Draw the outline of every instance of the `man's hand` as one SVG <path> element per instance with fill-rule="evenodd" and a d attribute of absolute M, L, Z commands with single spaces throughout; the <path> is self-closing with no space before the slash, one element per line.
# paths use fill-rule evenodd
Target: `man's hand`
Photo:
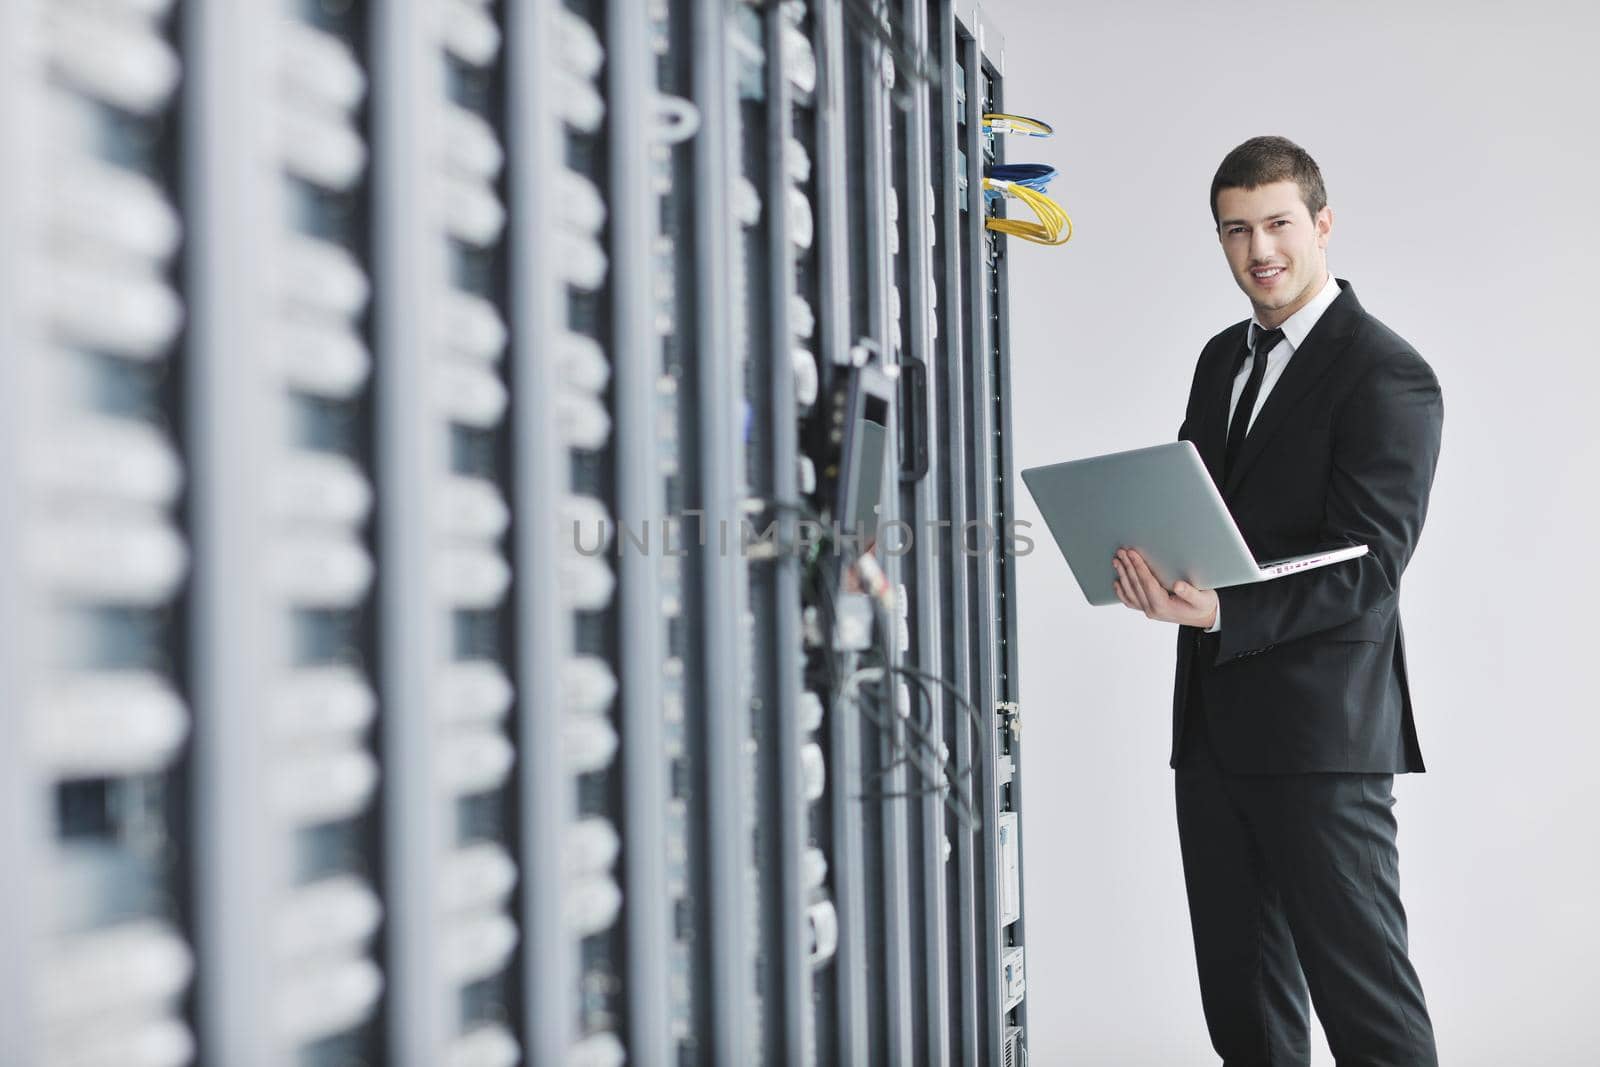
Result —
<path fill-rule="evenodd" d="M 1112 562 L 1117 575 L 1114 587 L 1121 602 L 1129 608 L 1143 612 L 1147 618 L 1190 626 L 1205 630 L 1215 623 L 1218 600 L 1217 594 L 1211 590 L 1199 590 L 1181 580 L 1170 593 L 1157 580 L 1140 554 L 1135 549 L 1123 548 L 1118 551 Z"/>

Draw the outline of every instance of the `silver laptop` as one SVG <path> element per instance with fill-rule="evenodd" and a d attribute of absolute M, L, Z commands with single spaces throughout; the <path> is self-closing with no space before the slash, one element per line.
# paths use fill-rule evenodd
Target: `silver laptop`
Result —
<path fill-rule="evenodd" d="M 1258 562 L 1252 556 L 1205 465 L 1191 441 L 1177 442 L 1023 470 L 1021 475 L 1089 603 L 1096 605 L 1119 604 L 1114 588 L 1113 556 L 1121 546 L 1138 549 L 1167 590 L 1181 579 L 1200 589 L 1214 589 L 1268 580 L 1362 556 L 1369 550 L 1366 545 L 1352 545 L 1284 559 Z"/>

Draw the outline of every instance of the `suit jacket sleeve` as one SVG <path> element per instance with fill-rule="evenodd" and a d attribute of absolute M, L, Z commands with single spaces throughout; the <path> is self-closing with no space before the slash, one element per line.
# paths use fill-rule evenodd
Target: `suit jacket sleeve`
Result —
<path fill-rule="evenodd" d="M 1177 441 L 1192 440 L 1190 427 L 1196 416 L 1195 407 L 1201 392 L 1200 384 L 1202 380 L 1207 355 L 1218 339 L 1214 337 L 1203 349 L 1196 363 L 1196 367 L 1191 384 L 1188 401 L 1186 405 L 1185 416 L 1177 432 Z M 1191 634 L 1204 632 L 1197 628 L 1179 625 L 1180 641 L 1189 639 Z M 1220 620 L 1220 603 L 1217 618 Z"/>
<path fill-rule="evenodd" d="M 1221 608 L 1229 623 L 1221 629 L 1217 662 L 1338 627 L 1384 607 L 1397 593 L 1401 575 L 1414 551 L 1422 529 L 1440 449 L 1443 413 L 1442 394 L 1433 370 L 1414 352 L 1404 351 L 1382 354 L 1351 390 L 1333 424 L 1332 465 L 1320 539 L 1324 547 L 1366 543 L 1370 551 L 1363 557 L 1279 579 L 1217 590 Z"/>

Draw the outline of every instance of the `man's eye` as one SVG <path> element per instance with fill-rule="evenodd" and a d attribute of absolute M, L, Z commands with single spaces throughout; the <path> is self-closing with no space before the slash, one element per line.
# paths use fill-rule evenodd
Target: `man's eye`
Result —
<path fill-rule="evenodd" d="M 1275 226 L 1283 226 L 1289 224 L 1289 220 L 1275 220 L 1273 224 Z"/>

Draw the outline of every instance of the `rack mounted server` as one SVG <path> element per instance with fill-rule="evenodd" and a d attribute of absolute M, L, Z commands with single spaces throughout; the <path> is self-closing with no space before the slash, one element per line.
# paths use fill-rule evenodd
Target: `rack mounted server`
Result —
<path fill-rule="evenodd" d="M 1006 273 L 1009 248 L 981 179 L 1005 152 L 983 118 L 1003 107 L 1003 39 L 967 0 L 15 0 L 0 6 L 0 634 L 0 1064 L 139 1067 L 875 1064 L 1025 1064 L 1027 1020 Z"/>

